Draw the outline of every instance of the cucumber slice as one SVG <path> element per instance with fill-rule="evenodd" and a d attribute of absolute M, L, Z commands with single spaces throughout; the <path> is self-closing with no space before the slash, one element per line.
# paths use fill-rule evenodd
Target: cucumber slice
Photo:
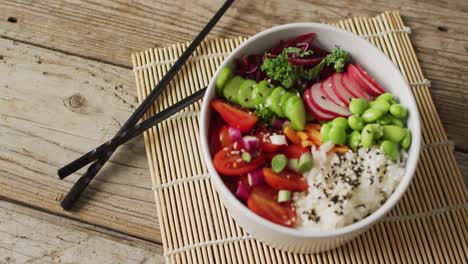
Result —
<path fill-rule="evenodd" d="M 280 117 L 285 118 L 284 113 L 280 105 L 280 101 L 282 96 L 286 91 L 283 87 L 279 86 L 275 88 L 274 89 L 267 99 L 266 101 L 267 107 L 277 115 Z"/>
<path fill-rule="evenodd" d="M 282 109 L 286 116 L 285 104 L 286 105 L 287 100 L 293 96 L 295 96 L 295 94 L 290 92 L 285 92 L 287 93 L 283 94 L 280 101 L 280 105 Z"/>
<path fill-rule="evenodd" d="M 223 93 L 223 89 L 224 87 L 231 77 L 233 71 L 231 67 L 226 67 L 221 70 L 216 79 L 215 84 L 216 92 L 218 95 L 222 95 Z"/>
<path fill-rule="evenodd" d="M 294 111 L 294 110 L 293 106 L 295 102 L 303 100 L 298 96 L 296 95 L 289 98 L 288 99 L 284 105 L 284 110 L 285 116 L 289 119 L 291 119 L 292 114 L 290 113 Z"/>
<path fill-rule="evenodd" d="M 256 87 L 255 85 L 252 95 L 253 101 L 254 103 L 256 108 L 258 108 L 266 103 L 266 98 L 272 93 L 273 89 L 273 88 L 269 82 L 265 80 L 262 80 Z"/>
<path fill-rule="evenodd" d="M 248 79 L 243 82 L 239 88 L 237 98 L 238 103 L 243 107 L 253 109 L 251 108 L 256 108 L 252 99 L 252 95 L 254 87 L 257 83 L 255 81 Z"/>
<path fill-rule="evenodd" d="M 291 97 L 286 101 L 285 108 L 285 114 L 287 118 L 291 121 L 292 128 L 298 131 L 304 130 L 306 122 L 307 116 L 307 112 L 306 112 L 304 104 L 301 97 L 300 97 L 296 95 L 292 97 Z"/>
<path fill-rule="evenodd" d="M 237 103 L 238 105 L 237 98 L 239 88 L 241 85 L 245 80 L 245 79 L 239 76 L 234 76 L 236 77 L 231 78 L 226 84 L 223 90 L 223 94 L 226 99 L 230 102 Z"/>

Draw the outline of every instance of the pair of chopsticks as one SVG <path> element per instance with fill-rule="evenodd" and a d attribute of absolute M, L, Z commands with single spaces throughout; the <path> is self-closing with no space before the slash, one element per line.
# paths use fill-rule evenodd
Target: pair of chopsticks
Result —
<path fill-rule="evenodd" d="M 112 139 L 66 165 L 58 170 L 58 175 L 61 180 L 90 163 L 95 161 L 78 180 L 69 191 L 61 202 L 61 206 L 65 210 L 71 209 L 82 193 L 118 147 L 133 138 L 150 128 L 200 99 L 204 95 L 206 88 L 200 90 L 166 109 L 138 124 L 137 123 L 180 69 L 231 5 L 235 0 L 227 0 L 197 36 L 155 87 L 124 124 Z"/>

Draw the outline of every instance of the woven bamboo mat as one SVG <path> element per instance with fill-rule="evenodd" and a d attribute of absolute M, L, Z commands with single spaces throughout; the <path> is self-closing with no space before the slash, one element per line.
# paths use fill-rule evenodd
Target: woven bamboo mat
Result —
<path fill-rule="evenodd" d="M 413 181 L 405 196 L 389 214 L 369 231 L 342 247 L 328 252 L 308 255 L 293 254 L 276 250 L 250 237 L 230 218 L 222 204 L 211 182 L 200 151 L 198 117 L 200 101 L 147 132 L 144 137 L 151 174 L 167 263 L 400 263 L 467 263 L 468 249 L 468 221 L 467 190 L 453 154 L 453 146 L 448 140 L 430 95 L 429 82 L 424 78 L 409 37 L 410 29 L 404 25 L 398 12 L 387 12 L 372 18 L 357 18 L 340 21 L 335 25 L 363 36 L 389 56 L 408 80 L 417 101 L 422 120 L 423 146 L 419 164 Z M 218 39 L 205 41 L 171 84 L 162 94 L 148 114 L 152 115 L 201 88 L 207 86 L 211 77 L 226 55 L 246 38 Z M 140 102 L 145 97 L 185 48 L 187 44 L 176 44 L 166 48 L 152 49 L 132 55 L 134 69 Z"/>

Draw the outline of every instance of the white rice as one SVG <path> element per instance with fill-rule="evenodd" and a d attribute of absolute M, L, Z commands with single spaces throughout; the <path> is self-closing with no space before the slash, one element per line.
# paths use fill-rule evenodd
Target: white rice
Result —
<path fill-rule="evenodd" d="M 400 159 L 396 161 L 392 161 L 387 158 L 379 147 L 375 146 L 369 149 L 361 148 L 356 152 L 349 151 L 345 154 L 337 154 L 325 155 L 334 146 L 327 142 L 317 151 L 313 146 L 312 151 L 314 159 L 314 168 L 305 175 L 309 185 L 308 192 L 296 193 L 293 197 L 298 213 L 298 222 L 295 228 L 313 230 L 331 230 L 351 224 L 369 215 L 382 205 L 395 189 L 405 172 L 405 166 L 408 154 L 404 151 L 401 152 Z"/>

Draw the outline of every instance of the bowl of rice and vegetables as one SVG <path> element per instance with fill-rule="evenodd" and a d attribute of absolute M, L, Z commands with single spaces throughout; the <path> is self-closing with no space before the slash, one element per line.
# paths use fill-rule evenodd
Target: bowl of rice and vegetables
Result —
<path fill-rule="evenodd" d="M 366 230 L 393 207 L 405 191 L 413 175 L 419 155 L 420 133 L 419 117 L 414 99 L 405 80 L 389 59 L 370 43 L 353 34 L 331 26 L 311 23 L 300 23 L 276 27 L 255 35 L 240 46 L 225 60 L 210 83 L 202 108 L 200 122 L 203 153 L 214 184 L 229 213 L 252 236 L 282 250 L 307 253 L 331 249 L 344 243 Z"/>

